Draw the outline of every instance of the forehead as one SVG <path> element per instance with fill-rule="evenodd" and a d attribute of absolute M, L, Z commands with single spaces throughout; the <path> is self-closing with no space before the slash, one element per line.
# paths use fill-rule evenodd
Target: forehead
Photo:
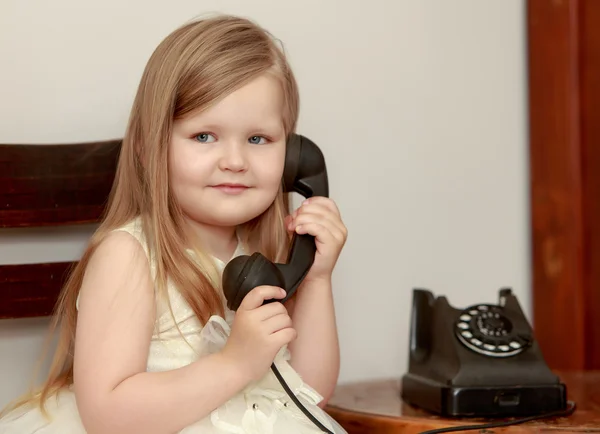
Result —
<path fill-rule="evenodd" d="M 265 128 L 278 129 L 282 127 L 283 119 L 283 107 L 284 99 L 281 84 L 275 77 L 265 74 L 257 78 L 226 96 L 215 104 L 200 112 L 192 114 L 181 122 L 191 126 L 214 125 L 223 128 L 252 129 L 257 128 Z"/>

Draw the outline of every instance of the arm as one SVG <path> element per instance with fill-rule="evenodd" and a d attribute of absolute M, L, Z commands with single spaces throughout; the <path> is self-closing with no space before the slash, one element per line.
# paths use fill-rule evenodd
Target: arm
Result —
<path fill-rule="evenodd" d="M 292 357 L 290 363 L 306 382 L 325 398 L 318 406 L 324 407 L 334 390 L 338 379 L 340 363 L 339 347 L 331 284 L 331 279 L 314 281 L 305 281 L 296 293 L 294 298 L 286 304 L 297 333 L 297 338 L 288 345 Z"/>
<path fill-rule="evenodd" d="M 183 368 L 165 372 L 148 373 L 145 368 L 155 319 L 155 298 L 147 258 L 139 243 L 127 233 L 117 231 L 106 238 L 93 255 L 87 268 L 81 290 L 80 305 L 76 334 L 74 370 L 74 385 L 80 414 L 87 431 L 91 433 L 174 433 L 195 422 L 226 401 L 250 381 L 234 363 L 220 353 L 205 357 Z"/>
<path fill-rule="evenodd" d="M 342 221 L 338 208 L 331 199 L 323 197 L 313 197 L 306 200 L 286 221 L 288 230 L 301 234 L 309 234 L 315 237 L 316 249 L 315 259 L 305 279 L 293 297 L 286 304 L 297 333 L 297 339 L 289 344 L 289 349 L 292 356 L 290 364 L 303 377 L 305 381 L 322 395 L 324 399 L 319 405 L 324 407 L 332 394 L 336 385 L 339 373 L 340 359 L 338 338 L 334 308 L 331 279 L 333 270 L 347 237 L 347 229 Z"/>

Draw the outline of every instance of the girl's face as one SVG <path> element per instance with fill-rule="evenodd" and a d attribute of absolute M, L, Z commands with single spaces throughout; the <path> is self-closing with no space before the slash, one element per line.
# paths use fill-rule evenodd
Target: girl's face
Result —
<path fill-rule="evenodd" d="M 247 222 L 264 212 L 275 199 L 281 184 L 285 158 L 285 134 L 282 117 L 283 107 L 283 94 L 279 83 L 274 77 L 264 75 L 237 90 L 206 110 L 174 122 L 169 149 L 169 174 L 171 190 L 186 216 L 196 223 L 203 225 L 232 227 Z"/>

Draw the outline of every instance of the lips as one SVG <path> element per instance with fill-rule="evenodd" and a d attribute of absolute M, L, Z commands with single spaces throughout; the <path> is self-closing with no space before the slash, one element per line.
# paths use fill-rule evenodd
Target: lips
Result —
<path fill-rule="evenodd" d="M 238 194 L 242 193 L 248 189 L 249 187 L 243 184 L 233 183 L 224 183 L 216 185 L 215 185 L 211 187 L 223 193 L 228 194 Z"/>

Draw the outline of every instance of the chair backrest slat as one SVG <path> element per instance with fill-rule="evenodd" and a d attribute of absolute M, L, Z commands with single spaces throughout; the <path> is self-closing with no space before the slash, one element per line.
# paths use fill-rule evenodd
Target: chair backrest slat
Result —
<path fill-rule="evenodd" d="M 13 227 L 28 227 L 54 225 L 64 225 L 97 222 L 102 215 L 114 178 L 121 140 L 103 142 L 59 145 L 0 145 L 0 228 Z"/>
<path fill-rule="evenodd" d="M 58 262 L 52 263 L 5 265 L 0 266 L 0 319 L 45 316 L 51 315 L 62 287 L 68 277 L 68 273 L 75 262 Z"/>

